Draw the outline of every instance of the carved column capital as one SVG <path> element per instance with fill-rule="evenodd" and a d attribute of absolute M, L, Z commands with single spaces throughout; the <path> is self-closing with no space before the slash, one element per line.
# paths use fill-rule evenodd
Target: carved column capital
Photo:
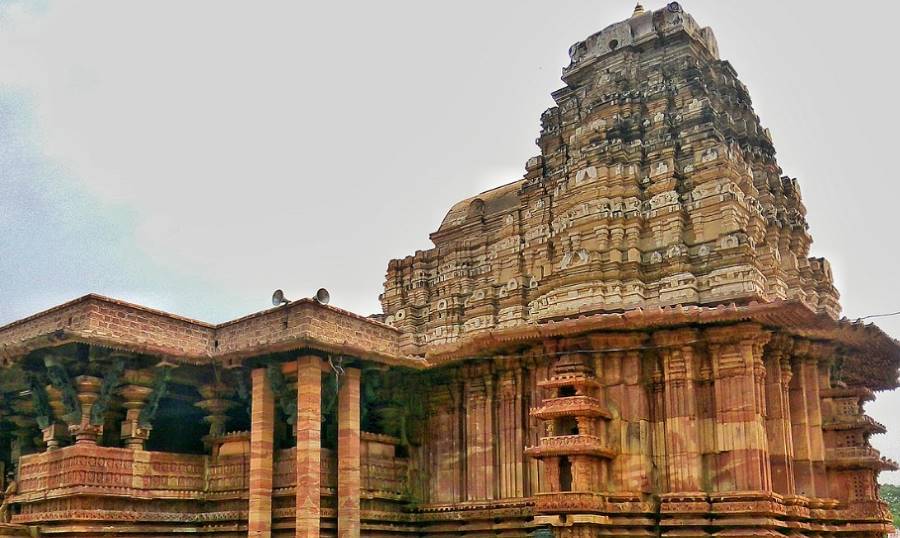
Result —
<path fill-rule="evenodd" d="M 203 420 L 210 425 L 209 435 L 204 439 L 208 443 L 210 439 L 224 435 L 226 433 L 228 417 L 228 411 L 237 405 L 230 398 L 234 393 L 234 389 L 225 383 L 217 382 L 203 385 L 198 389 L 203 399 L 193 404 L 207 413 Z"/>
<path fill-rule="evenodd" d="M 652 340 L 654 345 L 660 348 L 675 348 L 693 344 L 699 340 L 699 332 L 695 329 L 684 328 L 686 329 L 679 329 L 655 331 L 652 335 Z"/>
<path fill-rule="evenodd" d="M 720 377 L 741 374 L 751 370 L 758 379 L 763 379 L 765 375 L 763 356 L 765 346 L 771 337 L 771 332 L 764 329 L 759 324 L 746 323 L 734 325 L 704 329 L 704 335 L 707 340 L 715 377 Z"/>
<path fill-rule="evenodd" d="M 69 435 L 68 428 L 59 420 L 55 417 L 61 417 L 66 415 L 66 408 L 62 401 L 62 393 L 52 385 L 46 385 L 45 390 L 48 405 L 52 411 L 49 416 L 47 424 L 41 424 L 42 439 L 48 451 L 59 449 L 64 440 L 68 439 Z"/>
<path fill-rule="evenodd" d="M 126 410 L 126 416 L 121 426 L 121 437 L 126 447 L 135 450 L 143 450 L 144 444 L 149 438 L 152 429 L 151 425 L 141 425 L 139 418 L 142 411 L 153 391 L 152 387 L 134 384 L 128 384 L 119 388 L 119 393 L 123 400 L 123 406 Z"/>
<path fill-rule="evenodd" d="M 793 352 L 795 345 L 795 338 L 780 332 L 772 334 L 766 348 L 767 353 L 775 355 L 779 357 L 791 354 Z"/>
<path fill-rule="evenodd" d="M 739 324 L 707 328 L 703 330 L 704 337 L 710 345 L 723 344 L 748 344 L 760 347 L 759 351 L 771 339 L 772 333 L 756 323 L 743 323 Z"/>
<path fill-rule="evenodd" d="M 92 423 L 91 419 L 92 409 L 100 396 L 100 391 L 102 383 L 102 379 L 94 376 L 80 375 L 73 380 L 81 407 L 80 420 L 74 424 L 70 422 L 69 431 L 74 436 L 76 444 L 96 444 L 98 439 L 102 436 L 103 428 L 102 422 L 98 425 Z"/>

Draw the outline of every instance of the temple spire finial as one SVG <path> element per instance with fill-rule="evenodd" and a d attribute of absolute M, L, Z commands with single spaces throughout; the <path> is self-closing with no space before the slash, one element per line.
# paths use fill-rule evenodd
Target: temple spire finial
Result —
<path fill-rule="evenodd" d="M 643 6 L 640 2 L 637 2 L 631 17 L 634 17 L 645 13 L 645 10 Z"/>

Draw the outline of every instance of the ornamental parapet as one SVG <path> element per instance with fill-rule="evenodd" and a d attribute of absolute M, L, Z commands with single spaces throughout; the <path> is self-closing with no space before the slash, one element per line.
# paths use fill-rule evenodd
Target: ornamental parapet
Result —
<path fill-rule="evenodd" d="M 538 382 L 538 386 L 547 389 L 551 389 L 569 386 L 572 386 L 579 390 L 599 388 L 600 384 L 594 376 L 586 376 L 581 373 L 575 373 L 573 374 L 559 374 Z"/>
<path fill-rule="evenodd" d="M 411 508 L 415 520 L 421 523 L 470 520 L 481 518 L 511 517 L 520 518 L 530 518 L 533 514 L 534 500 L 528 496 L 524 498 L 487 501 L 475 501 L 448 503 L 441 503 L 417 505 Z"/>
<path fill-rule="evenodd" d="M 604 495 L 593 492 L 554 492 L 550 493 L 540 493 L 534 496 L 534 507 L 535 511 L 543 513 L 567 513 L 571 512 L 592 513 L 599 513 L 608 512 L 609 508 L 607 499 Z"/>
<path fill-rule="evenodd" d="M 588 455 L 602 457 L 611 459 L 615 456 L 615 452 L 607 446 L 602 438 L 592 435 L 569 435 L 565 436 L 542 437 L 538 446 L 528 447 L 525 451 L 526 455 L 536 458 L 549 457 L 565 455 Z"/>
<path fill-rule="evenodd" d="M 836 468 L 867 468 L 878 469 L 884 471 L 893 471 L 898 470 L 898 463 L 881 456 L 879 451 L 870 447 L 839 447 L 837 448 L 826 448 L 826 462 L 829 467 Z"/>
<path fill-rule="evenodd" d="M 57 450 L 22 457 L 20 465 L 18 493 L 14 499 L 16 503 L 31 502 L 49 497 L 77 494 L 86 494 L 110 496 L 146 496 L 151 493 L 154 498 L 174 498 L 178 499 L 200 497 L 206 486 L 204 456 L 137 451 L 127 449 L 74 445 Z"/>
<path fill-rule="evenodd" d="M 106 498 L 154 500 L 192 500 L 215 501 L 226 500 L 246 490 L 249 484 L 249 458 L 247 454 L 233 454 L 211 458 L 206 456 L 157 452 L 76 444 L 56 450 L 23 456 L 20 461 L 18 492 L 11 501 L 24 507 L 21 521 L 31 521 L 28 506 L 51 499 Z M 366 498 L 396 501 L 402 498 L 406 482 L 407 460 L 373 449 L 371 445 L 376 442 L 383 444 L 390 439 L 386 438 L 368 439 L 365 443 L 366 450 L 361 460 L 361 485 Z M 293 489 L 296 479 L 294 448 L 274 452 L 274 486 L 276 490 Z M 325 488 L 336 488 L 337 464 L 333 452 L 323 448 L 320 455 L 322 464 L 321 485 Z"/>
<path fill-rule="evenodd" d="M 611 416 L 605 408 L 600 400 L 589 396 L 572 396 L 545 400 L 541 406 L 532 409 L 530 413 L 533 417 L 545 420 L 561 417 L 581 416 L 610 418 Z"/>
<path fill-rule="evenodd" d="M 862 429 L 871 433 L 886 433 L 886 427 L 872 418 L 866 415 L 839 415 L 832 418 L 821 426 L 823 430 L 839 430 Z"/>

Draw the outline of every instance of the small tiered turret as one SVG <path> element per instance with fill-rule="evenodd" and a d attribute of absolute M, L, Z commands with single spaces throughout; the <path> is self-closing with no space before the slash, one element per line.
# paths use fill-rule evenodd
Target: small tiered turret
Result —
<path fill-rule="evenodd" d="M 837 386 L 822 391 L 823 429 L 829 478 L 829 483 L 840 486 L 830 490 L 850 505 L 885 504 L 878 499 L 877 477 L 880 472 L 898 470 L 897 463 L 882 457 L 869 441 L 870 435 L 886 432 L 885 427 L 864 413 L 864 403 L 874 399 L 874 392 L 864 387 Z"/>
<path fill-rule="evenodd" d="M 602 512 L 605 504 L 603 492 L 608 490 L 609 464 L 614 455 L 607 442 L 607 422 L 611 417 L 604 403 L 601 385 L 595 377 L 587 356 L 580 354 L 562 355 L 553 368 L 550 377 L 538 383 L 546 395 L 541 405 L 531 410 L 531 415 L 546 422 L 546 434 L 537 446 L 526 449 L 526 454 L 542 461 L 548 482 L 548 489 L 537 497 L 536 510 L 543 513 L 571 512 L 574 507 L 589 513 Z"/>

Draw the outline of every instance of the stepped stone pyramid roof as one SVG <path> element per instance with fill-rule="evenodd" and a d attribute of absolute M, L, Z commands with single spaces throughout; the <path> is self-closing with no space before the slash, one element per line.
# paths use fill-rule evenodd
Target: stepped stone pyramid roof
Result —
<path fill-rule="evenodd" d="M 540 154 L 528 160 L 522 178 L 455 204 L 431 238 L 435 247 L 389 263 L 382 301 L 385 321 L 406 333 L 408 346 L 445 345 L 483 332 L 591 313 L 617 313 L 635 309 L 681 305 L 711 306 L 795 300 L 815 312 L 837 319 L 840 307 L 827 260 L 809 257 L 811 241 L 797 180 L 782 174 L 770 135 L 754 112 L 748 91 L 729 62 L 719 58 L 715 36 L 673 2 L 655 12 L 636 9 L 634 15 L 572 45 L 562 78 L 565 86 L 552 94 L 556 105 L 541 114 Z"/>

